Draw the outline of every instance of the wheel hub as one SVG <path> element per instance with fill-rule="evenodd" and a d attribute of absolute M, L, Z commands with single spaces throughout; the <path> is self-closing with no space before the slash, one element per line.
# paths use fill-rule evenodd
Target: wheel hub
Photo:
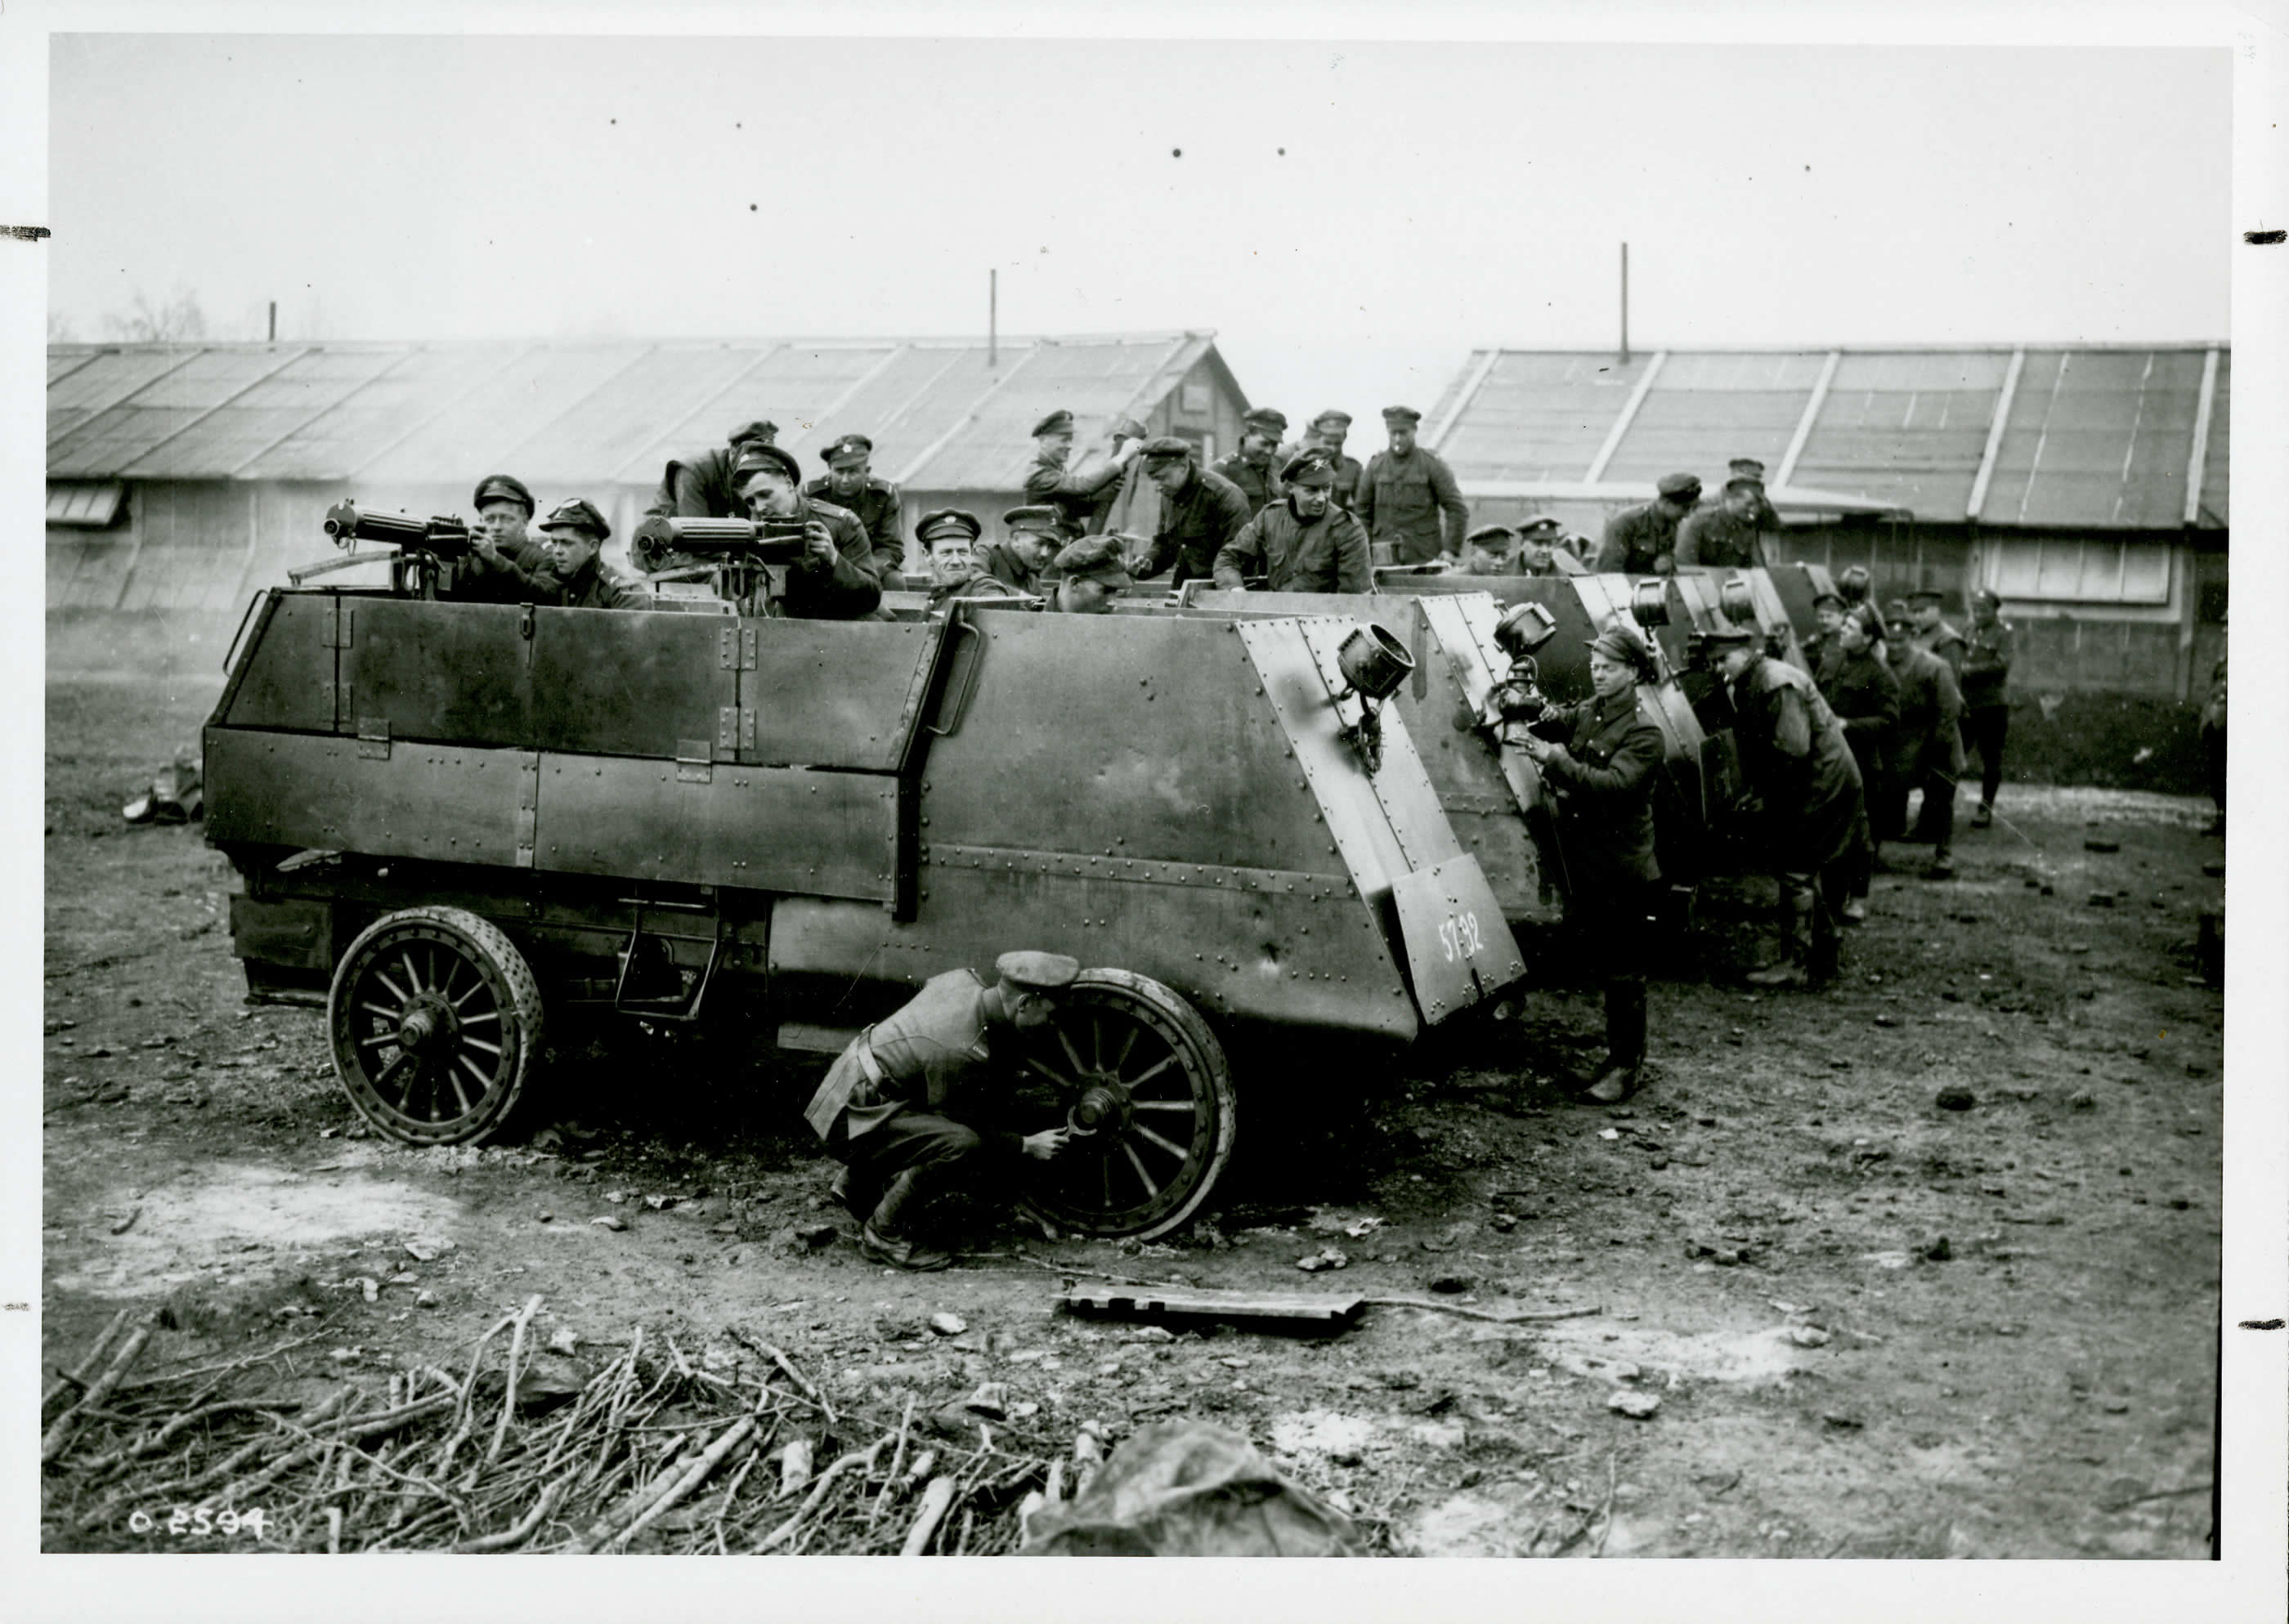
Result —
<path fill-rule="evenodd" d="M 1126 1127 L 1132 1112 L 1128 1091 L 1118 1083 L 1098 1082 L 1088 1087 L 1068 1111 L 1067 1126 L 1077 1134 L 1087 1135 L 1107 1130 L 1117 1131 Z"/>
<path fill-rule="evenodd" d="M 419 995 L 408 1007 L 400 1021 L 398 1037 L 402 1045 L 409 1050 L 424 1054 L 449 1046 L 457 1027 L 451 1010 L 443 999 L 427 995 Z"/>

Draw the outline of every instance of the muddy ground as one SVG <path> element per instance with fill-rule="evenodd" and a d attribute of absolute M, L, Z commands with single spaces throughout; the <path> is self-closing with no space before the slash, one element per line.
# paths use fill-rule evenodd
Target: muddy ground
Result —
<path fill-rule="evenodd" d="M 245 1007 L 226 925 L 230 874 L 197 828 L 128 830 L 117 808 L 197 723 L 212 691 L 68 682 L 48 694 L 44 1365 L 68 1365 L 118 1307 L 167 1304 L 166 1358 L 206 1359 L 307 1335 L 276 1364 L 280 1381 L 440 1360 L 536 1292 L 544 1331 L 610 1352 L 640 1323 L 706 1349 L 749 1326 L 854 1399 L 946 1405 L 988 1379 L 1007 1384 L 1018 1434 L 1056 1449 L 1093 1419 L 1115 1439 L 1145 1421 L 1198 1414 L 1241 1430 L 1295 1476 L 1366 1517 L 1386 1549 L 1427 1555 L 2202 1556 L 2207 1550 L 2219 1242 L 2221 1000 L 2194 962 L 2197 914 L 2223 905 L 2205 804 L 2112 792 L 2006 790 L 2012 828 L 1963 833 L 1953 883 L 1883 874 L 1838 987 L 1816 996 L 1657 982 L 1649 1086 L 1611 1112 L 1567 1103 L 1555 1079 L 1594 1057 L 1599 1013 L 1587 991 L 1536 994 L 1518 1023 L 1438 1046 L 1369 1083 L 1371 1105 L 1332 1137 L 1242 1114 L 1246 1165 L 1203 1226 L 1170 1246 L 1049 1241 L 1006 1223 L 952 1273 L 904 1277 L 861 1260 L 794 1110 L 818 1071 L 797 1062 L 698 1077 L 679 1051 L 636 1043 L 583 1051 L 500 1146 L 415 1151 L 367 1136 L 333 1083 L 316 1010 Z M 1478 1310 L 1588 1310 L 1523 1327 L 1396 1307 L 1322 1340 L 1221 1330 L 1159 1341 L 1056 1312 L 1059 1266 L 1208 1286 L 1426 1296 Z M 1623 1393 L 1659 1398 L 1641 1421 L 1608 1407 Z M 1348 1266 L 1308 1275 L 1296 1262 L 1332 1247 Z M 143 1543 L 50 1532 L 50 1548 Z M 945 1310 L 969 1327 L 948 1339 L 923 1323 Z"/>

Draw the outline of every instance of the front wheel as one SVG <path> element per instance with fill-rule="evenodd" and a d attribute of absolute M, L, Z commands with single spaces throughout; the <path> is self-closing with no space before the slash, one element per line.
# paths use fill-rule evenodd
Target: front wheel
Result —
<path fill-rule="evenodd" d="M 1068 1231 L 1097 1237 L 1155 1238 L 1173 1231 L 1192 1219 L 1231 1158 L 1236 1129 L 1235 1097 L 1225 1055 L 1210 1029 L 1184 998 L 1155 980 L 1120 969 L 1092 967 L 1060 995 L 1049 1027 L 1031 1034 L 1020 1055 L 1021 1096 L 1029 1129 L 1065 1126 L 1075 1130 L 1059 1156 L 1049 1163 L 1028 1162 L 1027 1209 Z"/>
<path fill-rule="evenodd" d="M 407 1144 L 431 1145 L 481 1142 L 497 1131 L 511 1112 L 538 1053 L 543 1009 L 536 979 L 521 952 L 501 931 L 472 912 L 453 908 L 420 906 L 378 919 L 354 941 L 337 967 L 328 1002 L 329 1030 L 338 1076 L 355 1107 L 379 1131 Z"/>

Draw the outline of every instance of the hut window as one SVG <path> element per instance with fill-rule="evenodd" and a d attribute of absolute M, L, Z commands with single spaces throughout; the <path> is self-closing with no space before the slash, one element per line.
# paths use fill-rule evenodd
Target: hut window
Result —
<path fill-rule="evenodd" d="M 45 524 L 61 528 L 97 529 L 108 529 L 117 521 L 124 506 L 124 484 L 117 482 L 49 482 L 46 490 Z"/>
<path fill-rule="evenodd" d="M 2003 539 L 1989 543 L 1988 584 L 2006 599 L 2134 606 L 2165 606 L 2170 598 L 2170 546 L 2163 542 L 2089 538 Z"/>

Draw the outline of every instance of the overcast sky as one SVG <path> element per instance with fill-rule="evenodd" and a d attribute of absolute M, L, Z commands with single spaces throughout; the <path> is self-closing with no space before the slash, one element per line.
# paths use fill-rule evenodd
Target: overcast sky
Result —
<path fill-rule="evenodd" d="M 1005 333 L 1210 328 L 1251 398 L 1302 412 L 1431 400 L 1474 342 L 1605 346 L 1617 336 L 1617 243 L 1631 243 L 1631 337 L 1642 344 L 2173 338 L 2227 333 L 2230 68 L 2222 51 L 919 41 L 58 36 L 52 62 L 52 307 L 83 338 L 142 294 L 196 293 L 219 337 L 255 337 L 275 297 L 283 338 L 956 334 L 984 330 L 988 267 L 999 267 Z"/>

